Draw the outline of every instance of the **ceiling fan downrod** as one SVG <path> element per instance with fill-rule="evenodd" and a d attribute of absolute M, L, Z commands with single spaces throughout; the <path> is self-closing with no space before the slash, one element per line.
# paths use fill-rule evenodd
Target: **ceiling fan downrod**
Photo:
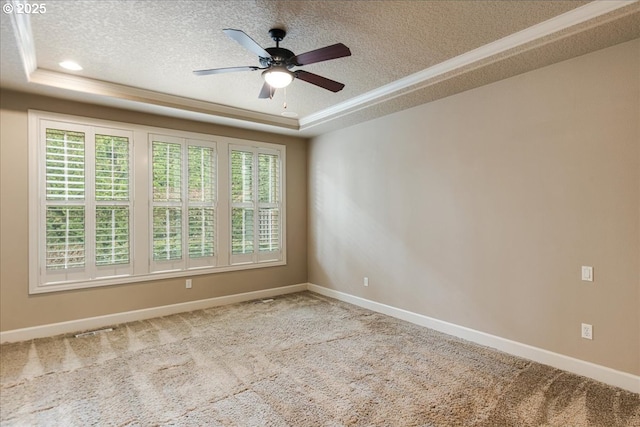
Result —
<path fill-rule="evenodd" d="M 276 41 L 276 48 L 279 48 L 279 42 L 283 40 L 284 39 L 286 35 L 286 31 L 282 29 L 277 28 L 273 28 L 269 30 L 269 34 L 272 40 Z"/>

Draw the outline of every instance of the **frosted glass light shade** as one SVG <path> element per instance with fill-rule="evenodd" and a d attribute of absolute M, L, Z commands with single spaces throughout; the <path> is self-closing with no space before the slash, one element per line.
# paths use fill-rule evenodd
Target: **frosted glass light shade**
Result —
<path fill-rule="evenodd" d="M 265 80 L 271 87 L 276 88 L 283 88 L 287 86 L 292 82 L 293 78 L 293 74 L 284 67 L 272 67 L 272 68 L 263 72 L 263 76 Z"/>

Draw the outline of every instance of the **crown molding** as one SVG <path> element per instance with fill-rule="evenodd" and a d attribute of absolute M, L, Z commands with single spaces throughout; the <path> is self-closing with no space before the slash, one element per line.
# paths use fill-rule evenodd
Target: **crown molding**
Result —
<path fill-rule="evenodd" d="M 158 106 L 223 117 L 286 129 L 295 130 L 299 129 L 298 123 L 296 119 L 289 118 L 256 112 L 214 103 L 191 99 L 104 81 L 38 68 L 28 75 L 28 82 L 36 84 L 79 92 Z"/>
<path fill-rule="evenodd" d="M 37 69 L 37 62 L 34 41 L 30 23 L 30 14 L 11 13 L 10 18 L 17 41 L 20 55 L 27 78 Z M 14 10 L 18 9 L 17 5 L 27 3 L 23 0 L 10 0 Z"/>

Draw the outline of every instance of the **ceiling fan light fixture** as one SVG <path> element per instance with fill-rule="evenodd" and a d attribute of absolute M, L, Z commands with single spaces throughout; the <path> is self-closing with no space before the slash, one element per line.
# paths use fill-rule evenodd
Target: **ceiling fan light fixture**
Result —
<path fill-rule="evenodd" d="M 293 73 L 292 73 L 283 66 L 275 66 L 263 72 L 264 79 L 271 87 L 276 88 L 283 88 L 289 85 L 292 81 L 294 77 Z"/>

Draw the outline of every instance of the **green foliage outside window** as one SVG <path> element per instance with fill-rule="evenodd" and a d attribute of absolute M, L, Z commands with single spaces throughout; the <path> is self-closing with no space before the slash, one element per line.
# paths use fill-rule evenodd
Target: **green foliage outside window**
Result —
<path fill-rule="evenodd" d="M 164 260 L 174 260 L 182 258 L 182 217 L 180 208 L 162 207 L 153 207 L 153 259 L 157 261 Z"/>
<path fill-rule="evenodd" d="M 46 267 L 49 269 L 57 269 L 85 267 L 85 208 L 82 206 L 48 206 L 46 210 Z"/>
<path fill-rule="evenodd" d="M 259 175 L 258 186 L 259 202 L 268 203 L 277 203 L 279 200 L 279 177 L 278 156 L 267 154 L 259 154 L 258 159 L 258 167 Z"/>
<path fill-rule="evenodd" d="M 129 200 L 129 174 L 130 170 L 129 161 L 129 140 L 125 137 L 117 137 L 105 135 L 96 135 L 95 140 L 95 193 L 96 200 Z"/>
<path fill-rule="evenodd" d="M 153 201 L 181 201 L 182 162 L 181 149 L 180 144 L 161 142 L 154 141 L 152 146 L 153 182 Z"/>
<path fill-rule="evenodd" d="M 127 264 L 130 262 L 129 227 L 129 207 L 105 206 L 98 206 L 96 209 L 96 265 L 106 265 Z"/>

